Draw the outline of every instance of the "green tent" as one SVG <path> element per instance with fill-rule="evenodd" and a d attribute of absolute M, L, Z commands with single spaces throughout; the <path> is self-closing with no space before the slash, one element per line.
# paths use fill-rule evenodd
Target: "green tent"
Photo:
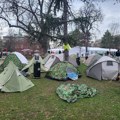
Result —
<path fill-rule="evenodd" d="M 67 78 L 67 70 L 69 67 L 69 70 L 73 71 L 77 74 L 79 75 L 79 73 L 75 66 L 68 62 L 64 62 L 66 61 L 62 62 L 59 62 L 52 67 L 51 66 L 49 73 L 48 71 L 47 77 L 58 80 L 66 80 Z"/>
<path fill-rule="evenodd" d="M 28 61 L 25 57 L 25 55 L 24 57 L 21 53 L 17 52 L 13 52 L 7 56 L 4 61 L 1 65 L 0 68 L 3 69 L 8 65 L 11 60 L 18 68 L 19 69 L 21 70 L 27 63 L 28 65 Z"/>
<path fill-rule="evenodd" d="M 28 74 L 32 74 L 33 72 L 34 67 L 33 69 L 35 61 L 35 60 L 34 56 L 29 62 L 22 70 L 23 71 L 27 72 Z M 45 72 L 49 70 L 48 69 L 44 67 L 44 62 L 40 56 L 39 55 L 39 59 L 41 70 L 41 72 Z"/>
<path fill-rule="evenodd" d="M 0 75 L 0 87 L 1 91 L 6 92 L 16 92 L 20 91 L 21 92 L 26 90 L 34 86 L 34 85 L 30 80 L 26 78 L 22 75 L 14 64 L 13 62 L 9 62 L 9 63 L 8 65 Z"/>

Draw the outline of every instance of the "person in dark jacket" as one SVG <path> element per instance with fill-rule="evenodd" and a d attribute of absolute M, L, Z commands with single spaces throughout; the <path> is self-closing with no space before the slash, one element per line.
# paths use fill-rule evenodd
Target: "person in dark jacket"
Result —
<path fill-rule="evenodd" d="M 77 54 L 76 61 L 77 65 L 80 65 L 80 56 L 78 52 Z"/>
<path fill-rule="evenodd" d="M 0 58 L 2 58 L 2 50 L 0 53 Z"/>
<path fill-rule="evenodd" d="M 120 61 L 120 52 L 119 48 L 116 52 L 116 56 L 118 61 Z"/>
<path fill-rule="evenodd" d="M 118 49 L 116 53 L 116 57 L 120 57 L 120 50 Z"/>

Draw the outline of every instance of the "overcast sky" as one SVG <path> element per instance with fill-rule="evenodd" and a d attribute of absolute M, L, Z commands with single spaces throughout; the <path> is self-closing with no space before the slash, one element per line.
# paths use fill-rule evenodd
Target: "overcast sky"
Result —
<path fill-rule="evenodd" d="M 106 30 L 109 29 L 110 29 L 110 24 L 113 23 L 120 23 L 120 3 L 114 4 L 114 2 L 113 2 L 114 0 L 106 0 L 106 2 L 99 2 L 98 5 L 96 3 L 96 7 L 97 6 L 101 7 L 102 13 L 104 14 L 104 18 L 102 24 L 99 24 L 98 29 L 101 31 L 99 32 L 94 32 L 96 33 L 96 37 L 98 37 L 95 39 L 100 39 L 103 35 Z M 78 10 L 83 4 L 82 3 L 77 1 L 78 0 L 75 0 L 72 4 L 72 9 L 73 7 L 74 11 Z M 3 35 L 7 34 L 8 28 L 9 27 L 2 27 L 4 28 L 0 30 L 0 34 L 5 34 Z"/>
<path fill-rule="evenodd" d="M 109 31 L 111 23 L 120 23 L 120 3 L 114 4 L 113 0 L 106 0 L 106 2 L 100 2 L 95 5 L 98 6 L 101 8 L 102 12 L 104 15 L 103 21 L 100 25 L 99 23 L 98 30 L 99 28 L 100 32 L 96 32 L 96 34 L 97 38 L 95 39 L 100 39 L 103 35 L 106 30 L 108 29 Z M 73 9 L 75 10 L 79 9 L 82 3 L 81 3 L 77 1 L 73 3 Z"/>

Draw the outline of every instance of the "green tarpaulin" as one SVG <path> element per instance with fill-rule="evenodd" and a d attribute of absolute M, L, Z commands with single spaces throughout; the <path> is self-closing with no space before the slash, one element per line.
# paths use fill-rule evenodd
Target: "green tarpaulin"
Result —
<path fill-rule="evenodd" d="M 83 84 L 79 85 L 80 84 L 64 84 L 60 85 L 57 89 L 56 92 L 60 98 L 68 102 L 74 102 L 81 98 L 85 98 L 92 97 L 97 94 L 97 90 L 94 88 L 86 86 L 88 85 Z"/>

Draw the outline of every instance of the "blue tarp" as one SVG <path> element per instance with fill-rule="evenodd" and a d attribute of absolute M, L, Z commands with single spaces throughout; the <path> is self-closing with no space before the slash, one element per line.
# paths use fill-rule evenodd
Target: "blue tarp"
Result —
<path fill-rule="evenodd" d="M 69 72 L 68 74 L 67 72 L 67 77 L 71 79 L 72 80 L 77 80 L 78 78 L 78 74 L 77 74 L 74 72 Z"/>

